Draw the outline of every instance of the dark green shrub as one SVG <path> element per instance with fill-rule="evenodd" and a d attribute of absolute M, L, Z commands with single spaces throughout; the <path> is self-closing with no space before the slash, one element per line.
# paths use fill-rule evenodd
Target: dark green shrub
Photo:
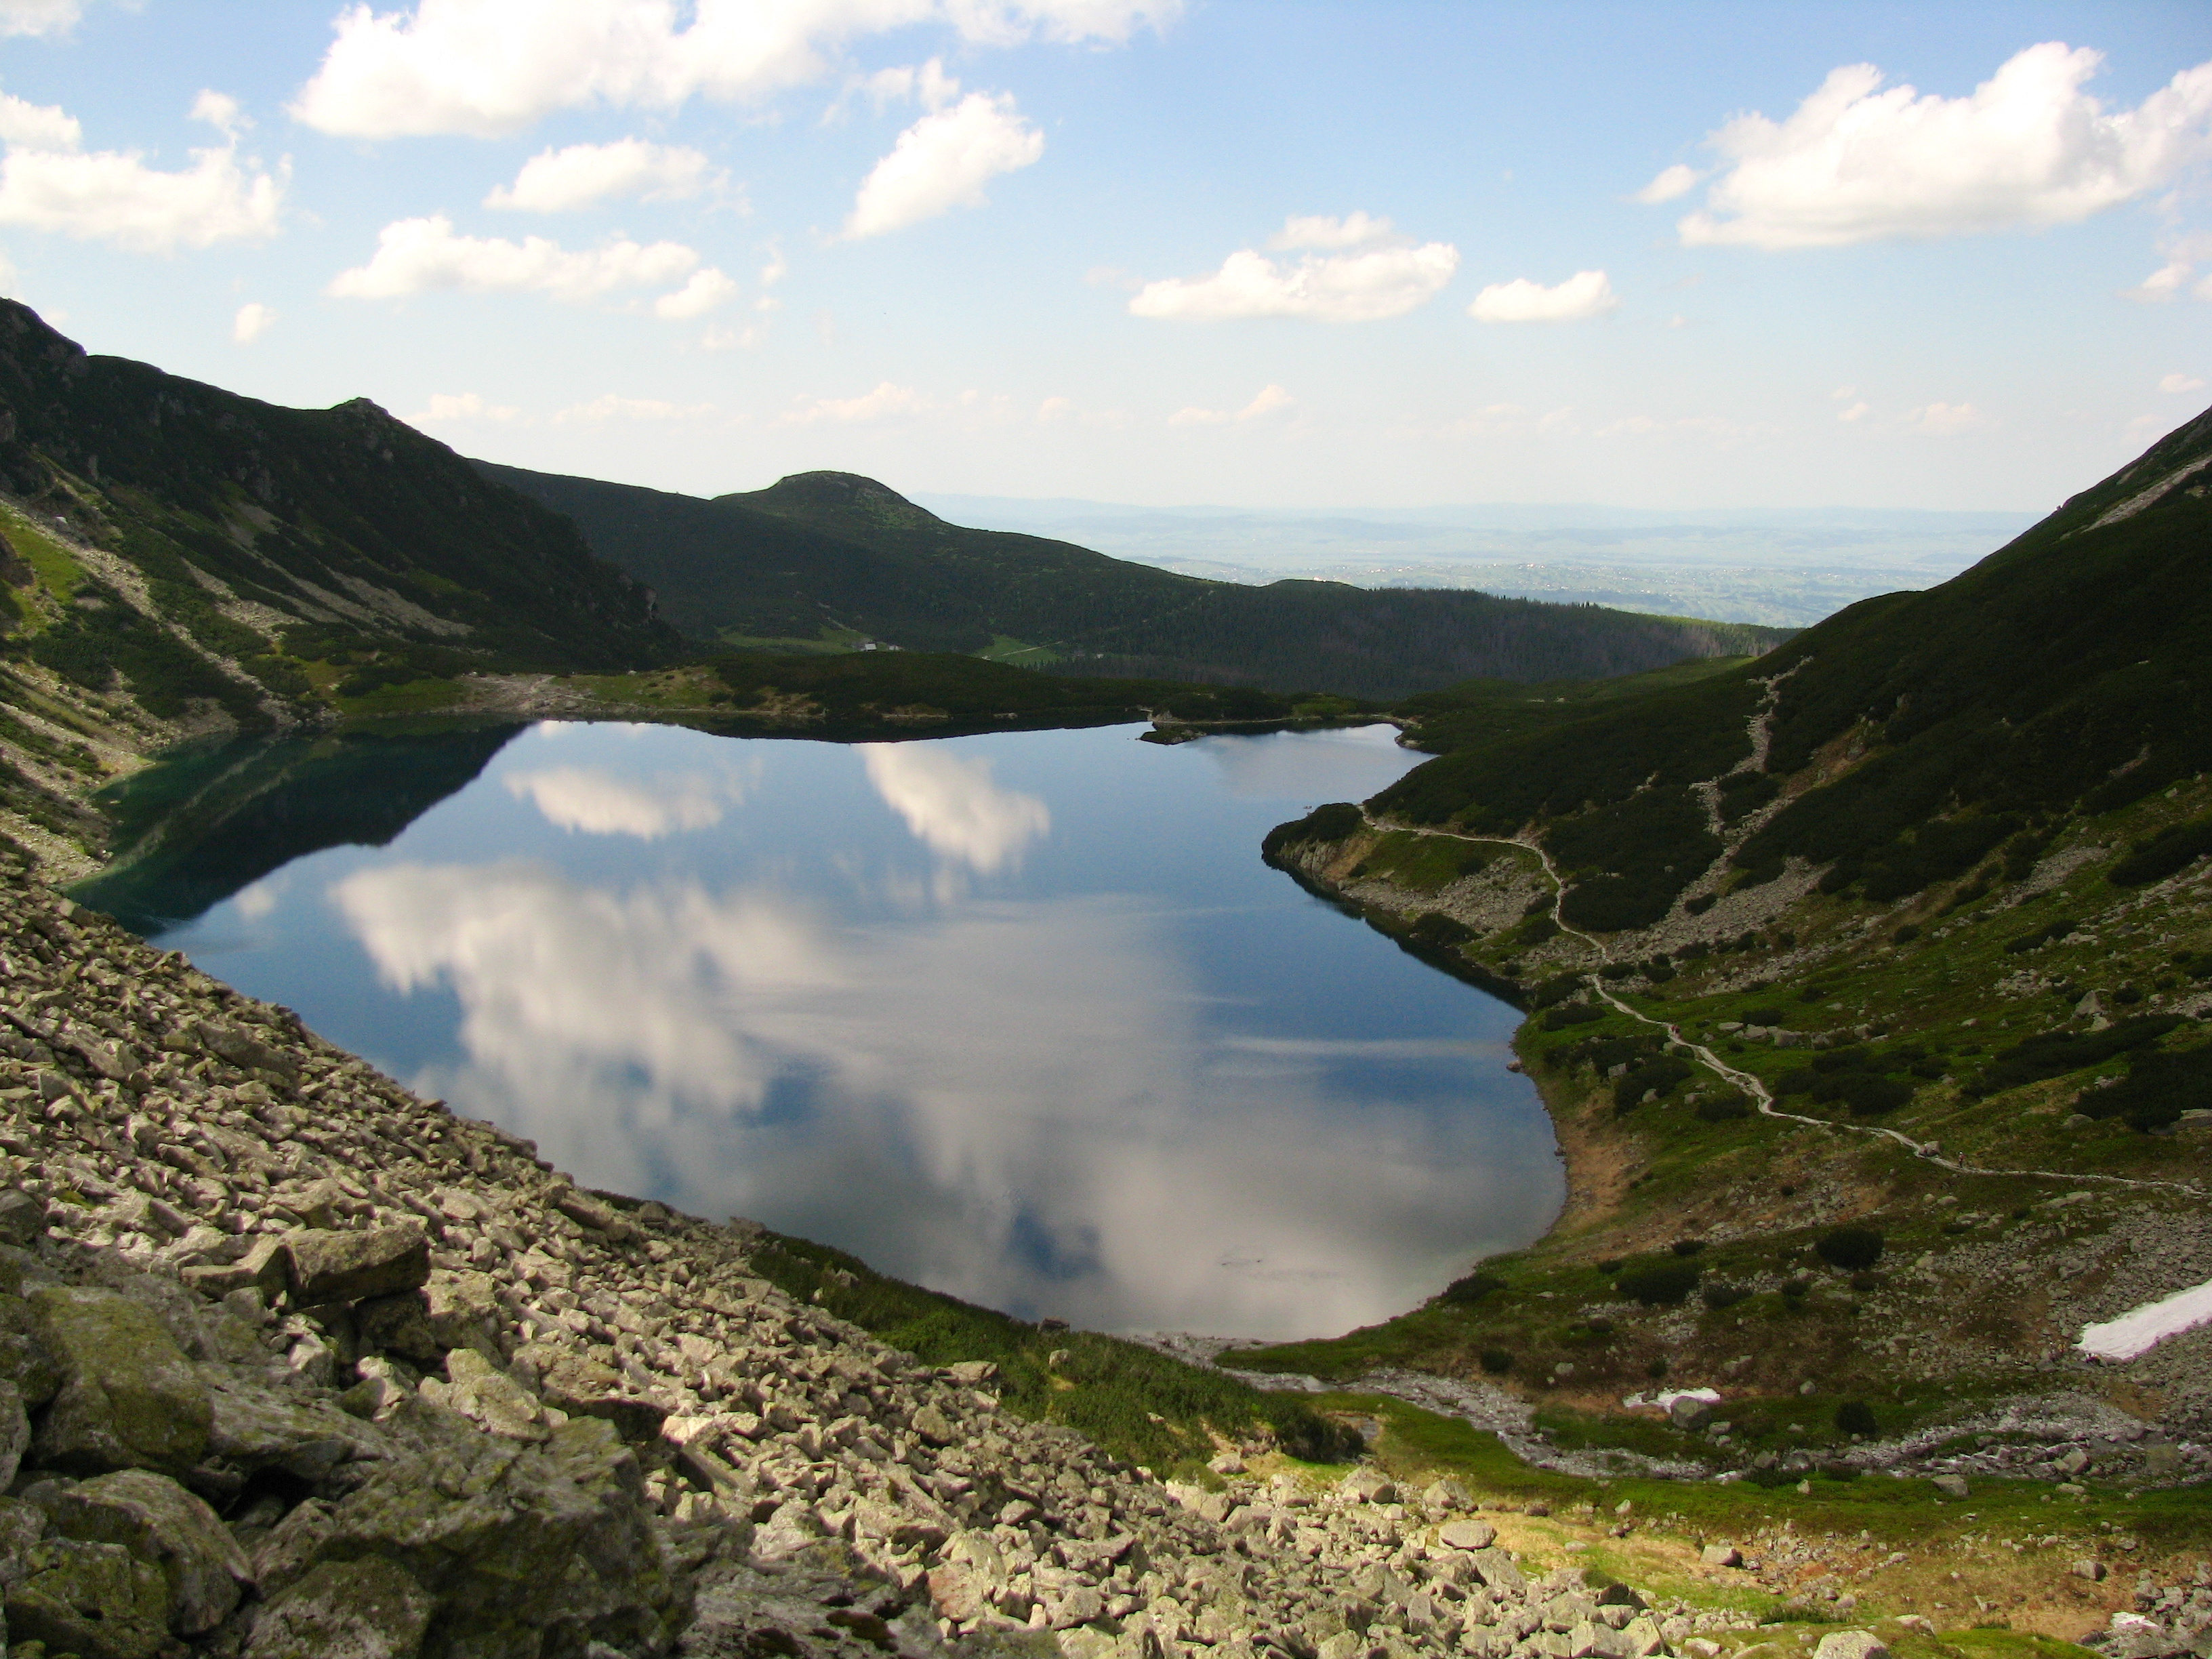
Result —
<path fill-rule="evenodd" d="M 1679 1257 L 1686 1258 L 1700 1254 L 1706 1247 L 1705 1241 L 1696 1239 L 1681 1239 L 1674 1242 L 1670 1247 L 1674 1255 Z"/>
<path fill-rule="evenodd" d="M 2008 954 L 2023 954 L 2047 944 L 2062 940 L 2075 931 L 2077 924 L 2070 920 L 2061 919 L 2053 921 L 2042 927 L 2009 939 L 2002 948 Z"/>
<path fill-rule="evenodd" d="M 2098 1121 L 2118 1117 L 2141 1133 L 2161 1128 L 2178 1121 L 2183 1111 L 2212 1104 L 2212 1048 L 2201 1048 L 2174 1054 L 2148 1050 L 2133 1054 L 2127 1076 L 2109 1086 L 2083 1090 L 2075 1102 L 2075 1110 Z"/>
<path fill-rule="evenodd" d="M 2154 883 L 2182 870 L 2201 855 L 2212 852 L 2212 816 L 2180 823 L 2136 844 L 2109 872 L 2108 878 L 2114 885 L 2139 886 Z"/>
<path fill-rule="evenodd" d="M 1837 1406 L 1833 1419 L 1836 1431 L 1844 1435 L 1873 1436 L 1879 1432 L 1877 1418 L 1870 1406 L 1861 1401 L 1846 1401 Z"/>
<path fill-rule="evenodd" d="M 1303 818 L 1278 825 L 1268 832 L 1262 842 L 1262 856 L 1272 858 L 1292 844 L 1342 842 L 1361 828 L 1364 821 L 1360 807 L 1354 803 L 1340 802 L 1319 805 Z"/>
<path fill-rule="evenodd" d="M 1653 1260 L 1623 1269 L 1616 1282 L 1619 1293 L 1646 1306 L 1680 1305 L 1698 1285 L 1703 1273 L 1694 1261 L 1668 1257 Z"/>
<path fill-rule="evenodd" d="M 1609 1011 L 1588 1003 L 1567 1004 L 1553 1008 L 1543 1017 L 1543 1029 L 1553 1031 L 1567 1029 L 1575 1025 L 1595 1022 L 1604 1018 Z"/>
<path fill-rule="evenodd" d="M 1854 1115 L 1870 1116 L 1885 1115 L 1909 1103 L 1914 1091 L 1908 1084 L 1889 1078 L 1863 1073 L 1846 1074 L 1834 1080 L 1834 1096 L 1847 1106 Z M 1821 1091 L 1816 1089 L 1815 1097 L 1820 1098 Z"/>
<path fill-rule="evenodd" d="M 1774 1027 L 1785 1025 L 1788 1016 L 1780 1006 L 1763 1005 L 1747 1011 L 1739 1017 L 1746 1026 Z"/>
<path fill-rule="evenodd" d="M 1429 911 L 1419 916 L 1410 929 L 1410 935 L 1415 941 L 1436 949 L 1448 949 L 1462 944 L 1476 936 L 1471 927 L 1441 911 Z"/>
<path fill-rule="evenodd" d="M 1491 1346 L 1480 1351 L 1480 1362 L 1484 1371 L 1493 1376 L 1503 1376 L 1510 1371 L 1514 1364 L 1514 1358 L 1508 1351 Z"/>
<path fill-rule="evenodd" d="M 1717 902 L 1717 895 L 1708 893 L 1692 896 L 1685 902 L 1684 908 L 1686 914 L 1693 915 L 1701 915 L 1711 908 Z"/>
<path fill-rule="evenodd" d="M 2053 1031 L 2029 1037 L 1997 1054 L 1963 1090 L 1967 1097 L 1975 1098 L 2102 1063 L 2124 1053 L 2147 1047 L 2185 1022 L 2178 1015 L 2139 1015 L 2118 1022 L 2103 1031 L 2076 1033 Z"/>
<path fill-rule="evenodd" d="M 1891 939 L 1893 945 L 1902 945 L 1920 938 L 1922 930 L 1915 924 L 1905 924 L 1892 931 Z"/>
<path fill-rule="evenodd" d="M 1504 1280 L 1492 1275 L 1474 1273 L 1452 1281 L 1441 1294 L 1439 1300 L 1452 1305 L 1470 1306 L 1479 1303 L 1488 1296 L 1507 1287 Z"/>
<path fill-rule="evenodd" d="M 1742 1095 L 1733 1093 L 1698 1102 L 1694 1113 L 1701 1121 L 1715 1123 L 1746 1119 L 1753 1115 L 1753 1109 L 1750 1101 Z"/>
<path fill-rule="evenodd" d="M 1831 1266 L 1840 1269 L 1860 1270 L 1871 1267 L 1883 1253 L 1886 1241 L 1883 1233 L 1871 1228 L 1847 1226 L 1832 1230 L 1818 1239 L 1814 1247 L 1817 1255 Z"/>
<path fill-rule="evenodd" d="M 1715 1279 L 1704 1285 L 1700 1291 L 1701 1299 L 1709 1309 L 1717 1311 L 1735 1305 L 1748 1298 L 1752 1293 L 1747 1288 Z"/>

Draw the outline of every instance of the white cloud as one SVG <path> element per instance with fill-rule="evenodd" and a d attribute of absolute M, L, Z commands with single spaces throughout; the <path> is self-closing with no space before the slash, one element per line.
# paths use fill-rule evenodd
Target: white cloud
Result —
<path fill-rule="evenodd" d="M 1251 422 L 1295 407 L 1296 400 L 1281 385 L 1271 383 L 1261 389 L 1246 406 L 1234 412 L 1187 406 L 1167 417 L 1169 426 L 1223 425 Z"/>
<path fill-rule="evenodd" d="M 1305 249 L 1339 250 L 1388 240 L 1403 240 L 1394 236 L 1393 222 L 1387 217 L 1374 217 L 1358 210 L 1340 219 L 1327 216 L 1288 216 L 1283 229 L 1269 239 L 1268 247 L 1278 252 Z"/>
<path fill-rule="evenodd" d="M 1865 64 L 1837 68 L 1784 123 L 1753 112 L 1735 118 L 1708 138 L 1726 163 L 1701 210 L 1680 222 L 1685 244 L 1739 244 L 1772 249 L 1843 245 L 1891 237 L 1924 237 L 2075 222 L 2160 188 L 2212 149 L 2212 62 L 2184 71 L 2134 110 L 2109 112 L 2081 88 L 2103 60 L 2100 52 L 2050 41 L 2021 51 L 1967 97 L 1946 99 L 1903 85 L 1881 92 L 1882 71 Z"/>
<path fill-rule="evenodd" d="M 556 424 L 601 423 L 613 419 L 648 423 L 694 420 L 712 416 L 716 411 L 714 404 L 679 404 L 658 399 L 629 398 L 605 393 L 592 401 L 565 408 L 552 417 Z"/>
<path fill-rule="evenodd" d="M 28 148 L 25 140 L 13 138 L 0 167 L 0 223 L 59 233 L 81 240 L 104 240 L 133 252 L 168 252 L 179 246 L 204 247 L 222 240 L 262 239 L 276 234 L 286 170 L 272 174 L 252 161 L 241 168 L 234 145 L 192 150 L 193 166 L 179 173 L 149 169 L 137 153 L 76 151 L 76 124 L 55 111 L 20 105 L 6 117 L 22 128 L 27 109 L 46 130 L 28 143 L 58 142 L 71 148 Z"/>
<path fill-rule="evenodd" d="M 738 283 L 715 267 L 705 267 L 695 272 L 683 289 L 659 298 L 654 304 L 654 315 L 666 320 L 690 320 L 702 316 L 737 297 L 739 291 Z"/>
<path fill-rule="evenodd" d="M 1837 417 L 1838 421 L 1846 423 L 1856 423 L 1864 420 L 1872 411 L 1871 404 L 1863 400 L 1855 402 L 1838 412 Z"/>
<path fill-rule="evenodd" d="M 473 420 L 512 421 L 520 412 L 513 406 L 488 404 L 477 392 L 458 394 L 433 393 L 425 410 L 406 417 L 410 424 Z"/>
<path fill-rule="evenodd" d="M 2161 392 L 2172 394 L 2182 394 L 2203 389 L 2207 382 L 2202 378 L 2177 372 L 2162 376 L 2158 384 Z"/>
<path fill-rule="evenodd" d="M 1420 246 L 1373 247 L 1363 252 L 1304 256 L 1293 264 L 1277 262 L 1250 248 L 1231 253 L 1218 272 L 1201 277 L 1149 283 L 1127 302 L 1131 314 L 1152 319 L 1203 321 L 1289 316 L 1331 322 L 1372 321 L 1403 315 L 1427 301 L 1449 281 L 1460 264 L 1458 250 L 1447 243 L 1431 243 Z"/>
<path fill-rule="evenodd" d="M 204 88 L 198 94 L 189 112 L 189 118 L 211 125 L 227 139 L 233 138 L 253 124 L 244 116 L 238 100 L 227 94 Z"/>
<path fill-rule="evenodd" d="M 741 330 L 720 326 L 709 327 L 698 343 L 706 350 L 716 352 L 735 349 L 753 349 L 765 339 L 765 331 L 758 325 L 750 325 Z"/>
<path fill-rule="evenodd" d="M 935 405 L 915 389 L 884 381 L 866 394 L 848 399 L 820 398 L 782 417 L 781 424 L 811 424 L 826 421 L 845 423 L 865 423 L 929 412 Z"/>
<path fill-rule="evenodd" d="M 866 78 L 860 86 L 879 113 L 891 104 L 913 99 L 932 112 L 944 107 L 959 96 L 960 82 L 945 74 L 939 59 L 933 58 L 922 65 L 887 68 Z"/>
<path fill-rule="evenodd" d="M 1034 164 L 1043 155 L 1043 134 L 1026 124 L 1011 95 L 974 93 L 952 107 L 926 115 L 900 135 L 891 152 L 880 160 L 861 185 L 842 234 L 854 240 L 890 233 L 960 207 L 984 204 L 983 187 L 992 178 Z"/>
<path fill-rule="evenodd" d="M 1693 190 L 1705 175 L 1686 164 L 1676 164 L 1665 168 L 1641 190 L 1631 198 L 1644 204 L 1656 204 L 1679 198 Z"/>
<path fill-rule="evenodd" d="M 697 265 L 699 255 L 689 246 L 665 241 L 644 246 L 625 240 L 586 250 L 568 251 L 550 240 L 532 236 L 520 242 L 457 235 L 449 219 L 437 216 L 393 222 L 380 231 L 377 251 L 368 264 L 342 272 L 325 290 L 333 296 L 364 299 L 404 298 L 433 289 L 458 289 L 468 293 L 541 292 L 564 302 L 580 303 L 618 289 L 662 286 L 688 276 Z"/>
<path fill-rule="evenodd" d="M 1469 316 L 1487 323 L 1550 322 L 1580 320 L 1596 317 L 1616 309 L 1620 302 L 1603 270 L 1583 270 L 1554 287 L 1547 288 L 1525 278 L 1485 287 L 1468 307 Z"/>
<path fill-rule="evenodd" d="M 81 124 L 56 106 L 37 106 L 11 94 L 0 94 L 0 141 L 11 149 L 19 147 L 46 151 L 76 151 L 82 144 Z"/>
<path fill-rule="evenodd" d="M 689 147 L 665 147 L 631 137 L 608 144 L 575 144 L 556 150 L 549 148 L 524 164 L 513 185 L 495 187 L 483 200 L 489 208 L 546 213 L 578 210 L 612 199 L 681 200 L 698 196 L 716 182 L 708 157 Z"/>
<path fill-rule="evenodd" d="M 80 19 L 82 9 L 81 0 L 0 0 L 0 37 L 49 35 L 68 32 Z"/>
<path fill-rule="evenodd" d="M 253 343 L 268 332 L 276 319 L 276 313 L 269 307 L 259 302 L 250 302 L 240 307 L 234 316 L 232 337 L 236 344 L 247 345 Z"/>
<path fill-rule="evenodd" d="M 1007 46 L 1026 40 L 1114 43 L 1176 16 L 1180 0 L 699 0 L 682 28 L 674 0 L 419 0 L 413 10 L 379 15 L 366 3 L 341 12 L 325 61 L 291 107 L 296 118 L 325 132 L 362 137 L 455 133 L 494 136 L 520 131 L 556 110 L 597 106 L 673 109 L 695 95 L 723 100 L 752 97 L 822 78 L 847 40 L 928 22 L 949 26 L 970 44 Z"/>
<path fill-rule="evenodd" d="M 1984 416 L 1970 403 L 1952 404 L 1936 402 L 1910 410 L 1905 417 L 1906 430 L 1912 434 L 1940 437 L 1955 435 L 1986 423 Z"/>
<path fill-rule="evenodd" d="M 1751 429 L 1725 417 L 1711 416 L 1658 417 L 1638 414 L 1618 419 L 1595 429 L 1595 437 L 1665 435 L 1684 434 L 1732 441 L 1748 435 Z"/>
<path fill-rule="evenodd" d="M 2166 240 L 2160 246 L 2167 262 L 2136 288 L 2124 291 L 2124 297 L 2148 303 L 2168 303 L 2189 293 L 2202 300 L 2212 300 L 2212 275 L 2193 282 L 2198 264 L 2212 260 L 2212 235 L 2200 234 Z"/>

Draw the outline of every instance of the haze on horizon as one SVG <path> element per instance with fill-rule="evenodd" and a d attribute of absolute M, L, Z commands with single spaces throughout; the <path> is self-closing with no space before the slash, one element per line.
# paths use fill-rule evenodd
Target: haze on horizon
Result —
<path fill-rule="evenodd" d="M 529 467 L 714 495 L 823 467 L 867 473 L 911 495 L 1390 513 L 1453 501 L 1776 514 L 1819 507 L 2041 514 L 2212 402 L 2212 12 L 2192 3 L 1620 7 L 1127 0 L 391 0 L 381 9 L 326 0 L 0 0 L 0 285 L 86 344 L 281 403 L 318 407 L 364 394 L 465 453 Z"/>

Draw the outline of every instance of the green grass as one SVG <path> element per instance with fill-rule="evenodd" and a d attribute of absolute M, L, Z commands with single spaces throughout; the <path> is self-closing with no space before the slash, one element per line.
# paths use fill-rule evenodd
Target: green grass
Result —
<path fill-rule="evenodd" d="M 362 717 L 428 713 L 452 708 L 465 697 L 465 690 L 454 680 L 427 678 L 380 686 L 364 695 L 356 696 L 337 696 L 332 700 L 343 714 Z"/>
<path fill-rule="evenodd" d="M 1213 1434 L 1240 1437 L 1265 1432 L 1293 1454 L 1309 1459 L 1341 1456 L 1354 1448 L 1349 1436 L 1297 1397 L 1262 1393 L 1217 1371 L 1194 1367 L 1132 1343 L 1088 1332 L 1053 1331 L 881 1274 L 847 1252 L 769 1233 L 750 1252 L 753 1269 L 799 1300 L 810 1302 L 934 1365 L 984 1359 L 1000 1366 L 1001 1404 L 1022 1418 L 1064 1424 L 1086 1434 L 1110 1453 L 1162 1474 L 1195 1474 L 1215 1450 Z"/>
<path fill-rule="evenodd" d="M 73 598 L 80 583 L 84 580 L 87 573 L 64 546 L 25 514 L 9 508 L 4 514 L 4 534 L 9 546 L 35 573 L 43 585 L 65 605 Z"/>

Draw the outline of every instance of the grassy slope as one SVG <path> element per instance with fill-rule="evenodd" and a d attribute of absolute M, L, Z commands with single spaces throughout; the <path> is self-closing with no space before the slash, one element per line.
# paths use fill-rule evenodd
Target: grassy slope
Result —
<path fill-rule="evenodd" d="M 1837 1406 L 1870 1403 L 1887 1432 L 1943 1419 L 1975 1400 L 2063 1381 L 2152 1412 L 2158 1402 L 2124 1380 L 2048 1368 L 2103 1286 L 2160 1232 L 2192 1240 L 2203 1227 L 2201 1198 L 2085 1182 L 2091 1176 L 2212 1184 L 2212 1140 L 2200 1121 L 2145 1133 L 2185 1105 L 2212 1104 L 2212 1052 L 2201 1022 L 2163 1020 L 2132 1050 L 2099 1053 L 2087 993 L 2122 1019 L 2192 1006 L 2212 975 L 2212 886 L 2168 856 L 2165 884 L 2115 884 L 2130 847 L 2193 848 L 2184 830 L 2212 819 L 2201 692 L 2212 669 L 2203 497 L 2184 489 L 2123 521 L 2093 528 L 2110 507 L 2212 449 L 2212 422 L 2199 421 L 1948 588 L 1858 606 L 1758 665 L 1599 704 L 1488 695 L 1431 708 L 1423 734 L 1465 745 L 1377 797 L 1376 809 L 1472 835 L 1539 834 L 1586 890 L 1626 875 L 1658 896 L 1649 926 L 1610 933 L 1608 986 L 1780 1091 L 1859 1075 L 1856 1096 L 1784 1093 L 1782 1104 L 1840 1131 L 1747 1116 L 1740 1092 L 1579 988 L 1595 957 L 1541 925 L 1492 929 L 1440 947 L 1551 1007 L 1524 1027 L 1518 1048 L 1553 1105 L 1582 1188 L 1563 1224 L 1532 1249 L 1482 1265 L 1480 1285 L 1367 1331 L 1249 1356 L 1252 1365 L 1350 1378 L 1379 1360 L 1468 1375 L 1492 1364 L 1551 1406 L 1559 1430 L 1661 1451 L 1695 1449 L 1672 1431 L 1620 1416 L 1617 1400 L 1658 1378 L 1728 1381 L 1748 1452 L 1832 1442 Z M 1760 678 L 1796 666 L 1780 696 L 1770 769 L 1717 802 L 1750 801 L 1723 832 L 1668 872 L 1601 834 L 1649 805 L 1743 761 Z M 1326 884 L 1366 879 L 1375 923 L 1401 935 L 1458 892 L 1443 842 L 1363 832 L 1278 850 Z M 1850 1219 L 1884 1235 L 1881 1260 L 1859 1274 L 1823 1262 L 1813 1247 Z M 1641 1304 L 1619 1288 L 1641 1267 L 1671 1261 L 1697 1271 L 1698 1286 L 1676 1306 Z M 1958 1176 L 1859 1129 L 1890 1126 L 1972 1166 L 2054 1175 Z M 2084 1118 L 2139 1066 L 2179 1084 L 2134 1089 L 2148 1112 Z M 1725 1023 L 1786 1026 L 1822 1042 L 1826 1052 L 1746 1041 Z M 2057 921 L 2076 931 L 2033 945 Z"/>

